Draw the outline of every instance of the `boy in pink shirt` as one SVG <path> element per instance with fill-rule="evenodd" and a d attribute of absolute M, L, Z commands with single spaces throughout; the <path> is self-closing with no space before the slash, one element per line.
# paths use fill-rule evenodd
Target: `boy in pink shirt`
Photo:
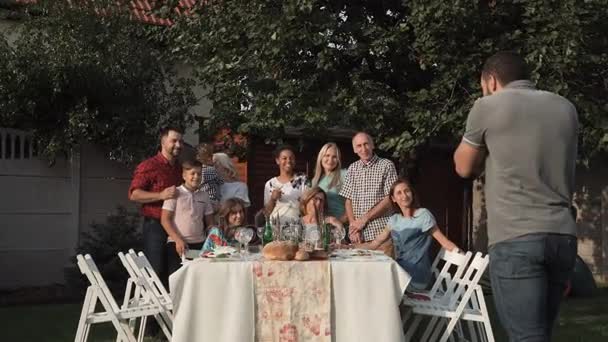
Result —
<path fill-rule="evenodd" d="M 181 264 L 181 258 L 188 249 L 201 249 L 206 237 L 205 234 L 206 228 L 209 228 L 215 224 L 214 220 L 212 203 L 208 195 L 204 190 L 200 190 L 201 176 L 201 163 L 197 161 L 185 161 L 182 165 L 182 175 L 184 183 L 176 189 L 177 193 L 176 198 L 165 200 L 162 207 L 161 218 L 161 223 L 168 236 L 167 246 L 168 262 L 168 273 L 170 274 L 177 270 Z"/>

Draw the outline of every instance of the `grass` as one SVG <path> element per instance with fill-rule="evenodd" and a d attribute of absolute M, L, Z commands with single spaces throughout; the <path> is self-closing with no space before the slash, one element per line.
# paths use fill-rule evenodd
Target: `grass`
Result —
<path fill-rule="evenodd" d="M 586 298 L 568 298 L 562 301 L 561 308 L 558 320 L 554 329 L 553 342 L 601 342 L 608 341 L 608 299 L 608 288 L 600 288 L 595 296 Z M 497 342 L 507 342 L 508 340 L 504 331 L 500 325 L 494 311 L 494 306 L 491 295 L 487 299 L 495 337 Z"/>
<path fill-rule="evenodd" d="M 2 330 L 0 340 L 5 341 L 28 341 L 61 342 L 72 341 L 74 340 L 81 309 L 81 304 L 48 304 L 50 305 L 26 306 L 12 306 L 0 308 L 0 322 L 2 322 Z M 96 324 L 91 327 L 88 341 L 112 342 L 116 340 L 116 333 L 110 323 Z M 158 342 L 162 339 L 146 338 L 146 342 Z"/>
<path fill-rule="evenodd" d="M 80 304 L 55 304 L 51 305 L 0 307 L 0 321 L 3 327 L 0 340 L 5 341 L 34 341 L 57 342 L 72 341 L 74 338 L 81 308 Z M 555 331 L 553 342 L 598 342 L 608 341 L 608 287 L 598 290 L 598 295 L 590 298 L 572 298 L 565 300 L 562 304 L 559 321 Z M 115 341 L 115 332 L 110 324 L 100 324 L 92 326 L 88 341 Z M 497 342 L 508 342 L 498 323 L 494 320 L 493 325 Z M 147 342 L 161 341 L 161 339 L 146 338 Z M 493 309 L 490 296 L 487 304 Z"/>
<path fill-rule="evenodd" d="M 562 303 L 562 308 L 560 315 L 559 324 L 557 328 L 558 333 L 556 336 L 555 341 L 583 342 L 608 341 L 608 288 L 603 288 L 599 290 L 599 295 L 588 298 L 572 298 Z"/>

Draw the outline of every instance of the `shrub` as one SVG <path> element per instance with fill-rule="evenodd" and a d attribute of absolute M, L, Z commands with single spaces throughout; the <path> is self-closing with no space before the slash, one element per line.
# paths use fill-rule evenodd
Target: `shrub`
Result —
<path fill-rule="evenodd" d="M 139 214 L 127 211 L 124 207 L 119 206 L 116 213 L 110 214 L 107 218 L 105 223 L 91 223 L 91 231 L 83 231 L 75 254 L 90 254 L 93 258 L 110 289 L 116 298 L 122 298 L 128 276 L 117 255 L 120 250 L 124 252 L 131 248 L 141 251 L 142 243 L 140 229 L 140 218 Z M 72 258 L 74 264 L 66 270 L 66 279 L 69 286 L 78 291 L 83 291 L 88 284 L 85 278 L 80 272 L 76 264 L 76 256 Z"/>

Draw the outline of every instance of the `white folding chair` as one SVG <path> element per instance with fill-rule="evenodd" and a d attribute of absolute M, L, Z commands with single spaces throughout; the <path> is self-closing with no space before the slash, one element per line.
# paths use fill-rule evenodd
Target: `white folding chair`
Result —
<path fill-rule="evenodd" d="M 111 293 L 91 256 L 87 254 L 86 256 L 77 255 L 77 263 L 81 273 L 85 275 L 89 281 L 90 285 L 87 289 L 74 342 L 83 342 L 87 340 L 91 324 L 111 322 L 117 332 L 117 341 L 137 342 L 133 333 L 129 325 L 129 320 L 134 319 L 157 315 L 161 312 L 161 308 L 157 305 L 150 304 L 146 305 L 138 305 L 134 307 L 120 308 Z M 95 312 L 98 301 L 101 303 L 104 311 L 100 312 Z"/>
<path fill-rule="evenodd" d="M 136 266 L 136 263 L 131 255 L 119 252 L 118 256 L 129 275 L 126 288 L 122 307 L 125 308 L 135 307 L 139 305 L 146 305 L 150 304 L 158 306 L 161 310 L 159 314 L 155 315 L 155 319 L 158 321 L 161 328 L 166 337 L 170 340 L 173 320 L 172 315 L 161 302 L 161 301 L 154 293 L 153 287 L 147 279 Z M 147 317 L 142 317 L 140 324 L 138 339 L 139 342 L 143 341 L 147 321 Z M 137 320 L 133 319 L 129 321 L 129 325 L 133 330 Z M 132 254 L 138 256 L 131 250 Z"/>
<path fill-rule="evenodd" d="M 466 326 L 470 340 L 473 342 L 483 341 L 481 342 L 493 342 L 494 340 L 491 324 L 482 288 L 480 285 L 477 285 L 474 292 L 471 297 L 469 304 L 462 319 L 466 321 L 467 325 Z M 462 328 L 458 333 L 464 338 L 464 332 Z"/>
<path fill-rule="evenodd" d="M 150 286 L 153 292 L 152 292 L 159 301 L 161 305 L 165 308 L 168 313 L 171 313 L 173 309 L 173 303 L 170 295 L 147 259 L 143 252 L 136 253 L 133 249 L 130 249 L 126 257 L 136 273 L 144 278 Z"/>
<path fill-rule="evenodd" d="M 481 288 L 478 283 L 489 262 L 489 256 L 484 257 L 481 253 L 477 253 L 467 268 L 463 277 L 459 278 L 454 277 L 453 281 L 455 285 L 452 292 L 451 290 L 438 300 L 422 301 L 415 302 L 411 307 L 413 313 L 417 315 L 431 316 L 430 321 L 420 341 L 438 341 L 445 342 L 454 337 L 451 336 L 459 320 L 477 322 L 482 323 L 476 327 L 483 327 L 484 333 L 481 337 L 483 341 L 494 342 L 494 339 L 485 302 Z M 472 335 L 475 339 L 478 335 Z M 408 336 L 411 340 L 412 335 L 408 335 Z"/>
<path fill-rule="evenodd" d="M 456 251 L 451 252 L 441 248 L 431 267 L 435 280 L 430 290 L 421 292 L 408 292 L 403 300 L 404 306 L 412 308 L 418 306 L 425 307 L 431 303 L 439 305 L 448 301 L 452 296 L 457 286 L 455 280 L 461 278 L 473 253 L 469 252 L 463 254 Z M 415 315 L 414 311 L 411 309 L 404 314 L 403 320 L 404 330 L 406 333 L 406 340 L 411 340 L 423 318 L 421 315 Z"/>

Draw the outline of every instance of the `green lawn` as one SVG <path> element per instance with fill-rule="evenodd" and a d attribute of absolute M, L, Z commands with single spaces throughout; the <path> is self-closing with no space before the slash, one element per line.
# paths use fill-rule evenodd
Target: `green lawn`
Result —
<path fill-rule="evenodd" d="M 0 341 L 8 341 L 55 342 L 65 342 L 74 340 L 81 309 L 81 305 L 77 304 L 55 304 L 51 305 L 27 306 L 12 306 L 0 308 L 0 320 L 2 328 Z M 91 327 L 88 341 L 101 341 L 106 342 L 115 341 L 116 337 L 115 329 L 108 323 L 96 324 Z M 158 341 L 147 337 L 146 342 Z"/>
<path fill-rule="evenodd" d="M 608 341 L 608 288 L 600 288 L 596 296 L 587 298 L 569 298 L 563 301 L 561 307 L 560 316 L 554 331 L 553 342 L 601 342 Z M 505 334 L 496 317 L 491 296 L 486 297 L 488 304 L 495 336 L 497 342 L 508 342 Z"/>
<path fill-rule="evenodd" d="M 0 321 L 3 327 L 1 341 L 67 342 L 74 339 L 77 324 L 81 307 L 77 304 L 57 304 L 53 305 L 0 307 Z M 598 342 L 608 341 L 608 288 L 601 289 L 596 297 L 589 298 L 570 298 L 563 302 L 559 323 L 555 335 L 554 342 Z M 94 325 L 90 333 L 89 341 L 115 341 L 114 331 L 110 325 Z M 497 323 L 493 323 L 497 341 L 506 342 L 506 338 Z M 491 309 L 491 296 L 488 300 Z M 152 338 L 146 341 L 154 341 Z"/>

